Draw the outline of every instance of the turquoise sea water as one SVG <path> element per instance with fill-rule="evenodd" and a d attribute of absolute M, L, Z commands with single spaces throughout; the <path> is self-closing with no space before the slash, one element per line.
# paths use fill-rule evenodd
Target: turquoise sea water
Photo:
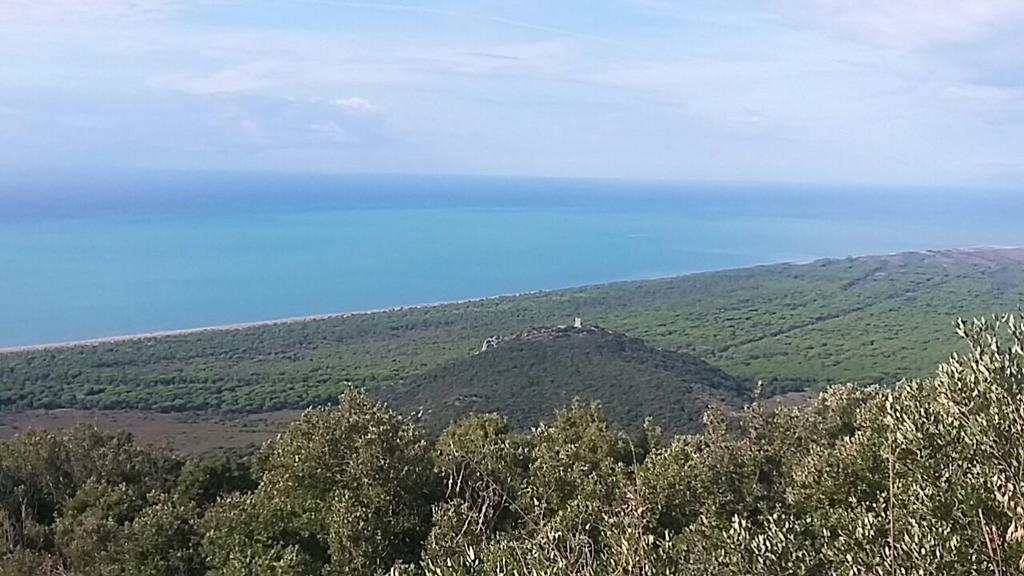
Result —
<path fill-rule="evenodd" d="M 163 175 L 121 177 L 25 178 L 0 185 L 0 346 L 31 344 L 476 297 L 627 279 L 636 279 L 773 262 L 961 246 L 1024 244 L 1023 208 L 1013 192 L 954 190 L 876 190 L 467 178 L 186 175 Z"/>

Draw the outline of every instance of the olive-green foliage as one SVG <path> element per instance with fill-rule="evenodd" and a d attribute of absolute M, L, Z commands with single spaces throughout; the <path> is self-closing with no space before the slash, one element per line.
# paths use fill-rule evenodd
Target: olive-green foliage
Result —
<path fill-rule="evenodd" d="M 476 352 L 486 337 L 515 334 L 531 327 L 570 323 L 573 315 L 668 350 L 689 351 L 736 376 L 765 382 L 770 391 L 844 382 L 893 383 L 903 377 L 924 377 L 958 344 L 948 328 L 957 313 L 969 316 L 1016 308 L 1024 298 L 1024 265 L 1000 251 L 944 252 L 822 261 L 801 265 L 787 264 L 700 274 L 661 280 L 620 283 L 433 307 L 95 346 L 0 355 L 0 406 L 17 409 L 70 407 L 115 409 L 259 411 L 333 403 L 349 384 L 374 390 L 399 385 L 404 379 Z M 637 413 L 652 413 L 652 406 L 635 406 Z"/>
<path fill-rule="evenodd" d="M 0 554 L 0 576 L 63 576 L 67 574 L 59 559 L 48 554 L 33 551 L 22 548 Z"/>
<path fill-rule="evenodd" d="M 110 572 L 128 576 L 185 576 L 206 574 L 206 563 L 200 544 L 202 534 L 199 527 L 200 509 L 195 503 L 160 500 L 143 510 L 125 527 L 118 544 L 113 551 L 111 564 L 118 569 Z"/>
<path fill-rule="evenodd" d="M 439 465 L 448 479 L 449 497 L 436 511 L 434 525 L 424 556 L 427 573 L 480 574 L 506 573 L 528 556 L 535 563 L 575 570 L 595 563 L 601 521 L 617 504 L 618 494 L 638 456 L 626 435 L 610 429 L 597 406 L 576 403 L 558 413 L 552 425 L 542 426 L 529 436 L 508 434 L 505 420 L 494 416 L 474 417 L 448 431 L 438 443 Z"/>
<path fill-rule="evenodd" d="M 0 444 L 0 492 L 4 537 L 0 555 L 0 576 L 75 574 L 109 576 L 263 576 L 596 576 L 971 575 L 1024 575 L 1024 364 L 1024 324 L 1013 316 L 959 323 L 966 351 L 953 356 L 930 377 L 889 388 L 831 387 L 803 407 L 772 409 L 757 401 L 740 414 L 707 411 L 701 433 L 664 440 L 651 425 L 636 438 L 609 426 L 599 406 L 574 401 L 550 422 L 527 433 L 514 432 L 502 415 L 476 415 L 451 426 L 432 448 L 409 422 L 358 391 L 345 394 L 339 407 L 310 410 L 285 434 L 265 446 L 254 463 L 254 490 L 245 492 L 244 467 L 210 461 L 187 464 L 139 449 L 122 437 L 81 430 L 62 437 L 31 433 Z M 95 447 L 100 465 L 89 462 L 79 450 Z"/>
<path fill-rule="evenodd" d="M 205 506 L 213 503 L 224 494 L 252 491 L 257 486 L 252 477 L 251 463 L 236 457 L 230 457 L 222 454 L 200 455 L 186 462 L 178 475 L 173 492 L 177 499 Z"/>
<path fill-rule="evenodd" d="M 219 496 L 215 490 L 230 491 L 230 487 L 207 482 L 201 491 L 181 490 L 189 476 L 182 473 L 182 461 L 171 455 L 137 446 L 129 435 L 104 433 L 90 427 L 80 427 L 59 435 L 32 430 L 0 445 L 0 575 L 23 575 L 195 576 L 207 573 L 200 547 L 198 524 L 202 506 Z M 189 463 L 184 470 L 195 469 L 195 464 Z"/>
<path fill-rule="evenodd" d="M 100 572 L 103 567 L 110 562 L 110 556 L 115 553 L 114 547 L 118 544 L 126 525 L 132 522 L 147 505 L 146 496 L 137 487 L 124 484 L 110 484 L 90 479 L 65 506 L 55 525 L 56 547 L 67 560 L 68 564 L 84 572 Z"/>
<path fill-rule="evenodd" d="M 431 508 L 439 498 L 440 483 L 433 469 L 430 446 L 411 424 L 359 392 L 346 393 L 340 407 L 309 410 L 283 435 L 266 446 L 260 464 L 259 486 L 254 492 L 222 501 L 208 514 L 204 547 L 216 574 L 227 576 L 259 573 L 356 575 L 378 573 L 401 561 L 416 560 L 430 526 Z"/>
<path fill-rule="evenodd" d="M 446 512 L 435 512 L 435 525 L 428 547 L 432 554 L 442 550 L 447 552 L 467 539 L 481 538 L 490 533 L 515 529 L 522 521 L 522 511 L 515 503 L 525 497 L 533 448 L 532 438 L 511 433 L 506 418 L 495 414 L 472 416 L 448 429 L 437 442 L 436 465 L 445 483 L 446 493 L 445 502 L 441 505 Z M 463 520 L 472 519 L 470 523 L 460 526 L 457 542 L 450 542 L 439 539 L 451 535 L 452 531 L 437 527 L 445 513 L 454 514 L 454 508 L 461 508 L 456 516 Z"/>
<path fill-rule="evenodd" d="M 424 567 L 432 575 L 495 574 L 540 575 L 657 574 L 785 575 L 792 574 L 1022 574 L 1024 567 L 1024 449 L 1019 440 L 1024 431 L 1024 326 L 1014 317 L 960 324 L 969 352 L 953 356 L 931 379 L 907 382 L 893 389 L 838 387 L 827 391 L 806 407 L 769 411 L 755 403 L 732 431 L 723 414 L 708 413 L 704 434 L 679 437 L 617 474 L 614 442 L 589 443 L 588 458 L 572 448 L 596 423 L 579 412 L 563 423 L 575 430 L 557 443 L 573 462 L 562 470 L 573 482 L 566 488 L 562 473 L 541 476 L 548 492 L 570 494 L 554 499 L 561 504 L 545 509 L 535 493 L 524 499 L 523 520 L 514 531 L 475 535 L 461 555 L 438 558 L 427 555 Z M 473 511 L 469 506 L 445 507 L 434 531 L 458 529 Z M 544 458 L 535 452 L 529 476 Z M 607 480 L 610 490 L 592 490 Z M 572 499 L 584 495 L 585 505 Z"/>
<path fill-rule="evenodd" d="M 145 450 L 135 445 L 128 434 L 107 434 L 90 427 L 80 427 L 63 436 L 37 431 L 30 431 L 9 442 L 0 442 L 0 515 L 5 521 L 7 545 L 46 549 L 53 537 L 51 528 L 58 514 L 78 497 L 84 487 L 97 485 L 129 487 L 134 495 L 166 488 L 173 479 L 178 463 L 164 454 Z"/>

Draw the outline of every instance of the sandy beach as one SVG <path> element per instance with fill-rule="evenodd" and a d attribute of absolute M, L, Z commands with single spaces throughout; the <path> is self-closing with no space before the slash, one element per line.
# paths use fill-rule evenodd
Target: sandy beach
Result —
<path fill-rule="evenodd" d="M 540 294 L 546 290 L 534 290 L 525 292 L 507 293 L 484 297 L 462 299 L 371 309 L 283 318 L 258 321 L 159 331 L 68 341 L 18 346 L 0 347 L 0 354 L 36 351 L 54 350 L 110 344 L 205 333 L 235 331 L 261 327 L 343 318 L 355 316 L 481 302 L 513 297 Z M 930 254 L 941 256 L 945 253 L 973 254 L 982 257 L 991 253 L 996 253 L 1004 257 L 1024 262 L 1024 247 L 1008 245 L 1004 246 L 990 246 L 983 245 L 959 248 L 917 251 L 904 251 L 885 254 L 884 257 L 897 257 L 908 254 Z M 801 260 L 778 262 L 776 264 L 803 264 L 815 261 L 831 260 L 836 258 Z M 672 276 L 645 278 L 649 280 L 668 278 Z M 711 272 L 714 270 L 693 273 Z M 562 289 L 574 288 L 570 286 Z"/>
<path fill-rule="evenodd" d="M 541 293 L 542 291 L 510 293 L 485 297 L 454 300 L 334 313 L 330 313 L 239 323 L 121 335 L 89 339 L 18 346 L 0 347 L 0 354 L 7 354 L 23 352 L 55 350 L 129 342 L 206 333 L 236 331 L 261 327 L 301 323 L 366 315 L 480 302 Z"/>

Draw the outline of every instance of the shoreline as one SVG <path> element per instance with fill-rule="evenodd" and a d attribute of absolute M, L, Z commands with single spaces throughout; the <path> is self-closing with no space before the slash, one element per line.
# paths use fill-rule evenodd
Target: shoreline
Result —
<path fill-rule="evenodd" d="M 823 260 L 840 260 L 844 257 L 828 257 L 801 261 L 783 261 L 733 268 L 698 271 L 682 274 L 644 278 L 640 280 L 623 280 L 584 285 L 499 294 L 495 295 L 388 307 L 280 318 L 275 319 L 130 334 L 58 342 L 0 347 L 0 355 L 91 347 L 172 337 L 222 332 L 231 332 L 263 327 L 303 323 L 365 315 L 431 308 L 452 305 L 467 304 L 553 292 L 632 281 L 653 281 L 731 270 L 776 265 L 804 265 Z M 888 257 L 913 254 L 941 255 L 945 253 L 974 254 L 991 252 L 1014 253 L 1024 262 L 1024 246 L 1001 245 L 997 246 L 979 246 L 926 250 L 914 250 L 862 256 L 848 256 L 853 258 Z"/>
<path fill-rule="evenodd" d="M 172 337 L 212 333 L 241 331 L 246 329 L 311 322 L 374 314 L 433 308 L 450 305 L 468 304 L 508 298 L 541 294 L 545 290 L 535 290 L 482 297 L 430 302 L 426 303 L 394 306 L 389 307 L 289 317 L 275 319 L 178 329 L 156 331 L 58 342 L 0 347 L 0 355 L 91 347 Z"/>

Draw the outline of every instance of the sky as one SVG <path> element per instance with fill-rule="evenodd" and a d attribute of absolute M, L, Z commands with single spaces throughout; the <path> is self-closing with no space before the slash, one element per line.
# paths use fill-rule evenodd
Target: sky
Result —
<path fill-rule="evenodd" d="M 725 181 L 908 185 L 1016 185 L 1024 180 L 1024 4 L 1019 0 L 402 0 L 0 0 L 0 171 L 74 172 L 152 169 L 516 175 Z"/>

